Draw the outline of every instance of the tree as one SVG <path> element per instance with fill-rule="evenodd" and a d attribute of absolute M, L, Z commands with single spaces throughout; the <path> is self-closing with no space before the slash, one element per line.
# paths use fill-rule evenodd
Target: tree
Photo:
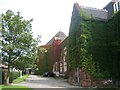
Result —
<path fill-rule="evenodd" d="M 33 38 L 32 33 L 32 24 L 31 26 L 32 19 L 30 20 L 24 20 L 23 17 L 20 16 L 20 12 L 16 12 L 18 13 L 16 15 L 13 11 L 9 10 L 4 14 L 2 14 L 2 29 L 1 34 L 0 34 L 2 38 L 1 37 L 2 46 L 1 44 L 2 52 L 2 61 L 4 62 L 8 62 L 8 67 L 7 82 L 6 82 L 8 85 L 9 79 L 10 68 L 15 67 L 19 69 L 23 69 L 31 65 L 32 64 L 33 64 L 36 54 L 36 49 L 37 41 Z"/>

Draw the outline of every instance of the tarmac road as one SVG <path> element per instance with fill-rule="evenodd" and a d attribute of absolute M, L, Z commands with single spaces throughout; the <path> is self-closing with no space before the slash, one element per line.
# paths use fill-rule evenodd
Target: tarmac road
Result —
<path fill-rule="evenodd" d="M 25 86 L 32 88 L 79 88 L 79 86 L 72 86 L 66 82 L 65 83 L 64 79 L 57 79 L 57 80 L 53 78 L 48 77 L 50 78 L 46 77 L 39 76 L 33 75 L 29 75 L 29 76 L 26 81 L 25 81 L 21 83 L 12 84 L 12 85 L 16 85 Z"/>
<path fill-rule="evenodd" d="M 85 88 L 78 86 L 73 86 L 69 84 L 63 79 L 57 79 L 45 77 L 33 75 L 29 75 L 29 76 L 26 81 L 25 81 L 21 83 L 11 84 L 14 85 L 26 86 L 32 88 L 34 89 L 32 90 L 120 90 L 120 88 L 117 89 L 113 88 L 115 89 L 102 88 L 98 89 L 100 88 Z"/>

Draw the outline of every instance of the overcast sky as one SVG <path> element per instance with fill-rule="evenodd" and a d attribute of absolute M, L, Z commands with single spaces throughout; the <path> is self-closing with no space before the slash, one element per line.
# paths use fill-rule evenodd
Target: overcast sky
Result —
<path fill-rule="evenodd" d="M 41 35 L 41 41 L 40 45 L 43 45 L 47 43 L 58 31 L 63 31 L 68 37 L 70 23 L 72 14 L 73 6 L 74 3 L 79 3 L 79 5 L 85 6 L 92 7 L 96 8 L 101 9 L 112 0 L 0 0 L 0 13 L 4 13 L 5 12 L 9 9 L 15 12 L 19 11 L 24 18 L 29 20 L 29 19 L 33 18 L 32 26 L 32 30 L 33 30 L 35 36 L 37 35 Z"/>

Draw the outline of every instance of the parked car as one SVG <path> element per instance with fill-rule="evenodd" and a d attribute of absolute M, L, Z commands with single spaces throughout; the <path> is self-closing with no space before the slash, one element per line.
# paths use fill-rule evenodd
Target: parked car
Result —
<path fill-rule="evenodd" d="M 52 77 L 56 76 L 56 74 L 52 72 L 45 72 L 44 74 L 43 72 L 43 77 Z"/>

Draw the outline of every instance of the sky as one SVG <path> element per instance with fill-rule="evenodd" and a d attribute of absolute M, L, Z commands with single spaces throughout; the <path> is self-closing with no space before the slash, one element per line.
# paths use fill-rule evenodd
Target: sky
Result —
<path fill-rule="evenodd" d="M 111 0 L 0 0 L 0 13 L 4 13 L 8 10 L 13 10 L 11 11 L 17 12 L 19 11 L 24 18 L 25 19 L 29 20 L 33 18 L 32 26 L 32 30 L 34 34 L 35 38 L 37 35 L 41 35 L 41 43 L 38 45 L 43 45 L 47 43 L 52 37 L 60 31 L 64 32 L 68 37 L 69 30 L 71 19 L 73 7 L 74 3 L 79 3 L 79 5 L 83 6 L 92 7 L 96 8 L 101 9 L 107 5 Z"/>

